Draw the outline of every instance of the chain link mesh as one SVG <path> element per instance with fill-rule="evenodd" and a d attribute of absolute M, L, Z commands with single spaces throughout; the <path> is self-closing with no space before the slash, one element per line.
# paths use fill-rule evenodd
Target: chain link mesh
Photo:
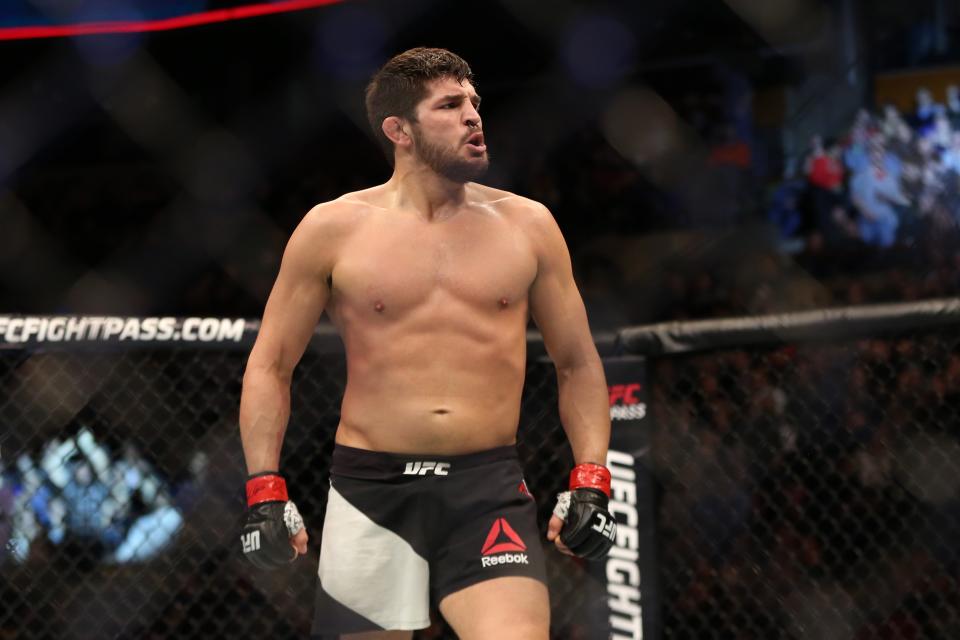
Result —
<path fill-rule="evenodd" d="M 0 533 L 5 550 L 0 561 L 0 638 L 36 639 L 265 637 L 280 638 L 307 637 L 311 620 L 316 568 L 329 465 L 345 376 L 343 356 L 308 352 L 294 374 L 291 415 L 281 467 L 312 535 L 310 554 L 288 571 L 260 573 L 243 560 L 238 540 L 245 472 L 236 424 L 245 354 L 233 351 L 142 348 L 52 352 L 0 351 L 0 406 L 3 483 L 0 487 Z M 545 530 L 556 492 L 562 490 L 572 459 L 558 420 L 555 374 L 551 363 L 533 361 L 528 365 L 519 448 L 531 490 L 538 502 L 541 527 Z M 585 579 L 582 565 L 548 549 L 548 572 L 552 594 L 555 637 L 578 637 L 575 613 L 585 597 L 578 587 Z M 454 637 L 436 614 L 437 623 L 417 638 Z"/>
<path fill-rule="evenodd" d="M 960 333 L 955 330 L 901 336 L 744 350 L 733 349 L 655 360 L 653 461 L 661 493 L 658 508 L 665 639 L 805 639 L 960 638 L 960 591 L 957 587 L 960 529 Z"/>
<path fill-rule="evenodd" d="M 653 361 L 653 466 L 660 490 L 657 509 L 665 638 L 960 638 L 960 591 L 957 587 L 960 523 L 960 329 L 852 341 L 724 350 Z M 64 352 L 0 351 L 3 483 L 0 487 L 0 539 L 3 543 L 0 638 L 86 638 L 303 637 L 309 627 L 329 458 L 345 372 L 342 357 L 308 352 L 295 375 L 283 468 L 313 536 L 310 557 L 286 572 L 257 573 L 239 555 L 236 533 L 243 510 L 243 463 L 236 422 L 244 357 L 240 352 L 206 350 L 102 349 Z M 519 448 L 544 526 L 572 461 L 556 413 L 556 387 L 552 364 L 535 360 L 528 365 Z M 548 551 L 554 638 L 590 638 L 582 610 L 583 601 L 601 595 L 579 562 Z M 437 623 L 417 638 L 453 637 L 437 615 Z"/>

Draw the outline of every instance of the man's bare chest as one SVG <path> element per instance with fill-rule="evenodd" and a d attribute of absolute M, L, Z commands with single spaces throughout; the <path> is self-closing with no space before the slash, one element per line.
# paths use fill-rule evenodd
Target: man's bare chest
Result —
<path fill-rule="evenodd" d="M 376 312 L 402 313 L 433 302 L 457 303 L 475 308 L 495 310 L 524 300 L 536 274 L 536 259 L 530 244 L 520 231 L 504 223 L 464 223 L 455 225 L 385 225 L 353 238 L 343 247 L 333 271 L 332 282 L 336 302 L 359 310 L 372 309 Z"/>

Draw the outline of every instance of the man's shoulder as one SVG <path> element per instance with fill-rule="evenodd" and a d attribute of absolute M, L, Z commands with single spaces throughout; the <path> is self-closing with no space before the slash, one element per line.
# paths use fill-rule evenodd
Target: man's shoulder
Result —
<path fill-rule="evenodd" d="M 299 232 L 312 235 L 318 233 L 325 235 L 337 235 L 348 232 L 363 220 L 370 212 L 373 205 L 356 196 L 365 192 L 346 193 L 337 199 L 314 205 L 303 217 L 297 230 Z"/>
<path fill-rule="evenodd" d="M 563 243 L 562 235 L 555 219 L 549 209 L 538 201 L 503 190 L 482 186 L 482 194 L 488 205 L 494 208 L 500 216 L 512 223 L 527 238 L 538 255 L 549 255 L 555 253 Z"/>
<path fill-rule="evenodd" d="M 338 199 L 315 205 L 305 214 L 289 238 L 285 254 L 307 260 L 322 259 L 332 259 L 346 240 L 353 235 L 363 217 L 363 207 L 351 202 Z"/>
<path fill-rule="evenodd" d="M 345 194 L 336 199 L 314 205 L 308 212 L 305 217 L 320 222 L 331 224 L 348 222 L 362 216 L 373 206 L 366 194 L 371 190 L 365 190 Z"/>
<path fill-rule="evenodd" d="M 485 205 L 493 207 L 505 215 L 515 219 L 519 222 L 543 221 L 546 217 L 552 220 L 552 215 L 545 205 L 535 200 L 508 191 L 474 183 L 471 184 L 475 199 Z"/>

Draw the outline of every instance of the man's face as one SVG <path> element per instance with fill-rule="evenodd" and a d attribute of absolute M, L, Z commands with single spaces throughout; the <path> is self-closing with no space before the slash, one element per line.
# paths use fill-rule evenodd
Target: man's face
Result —
<path fill-rule="evenodd" d="M 489 158 L 483 136 L 481 120 L 478 111 L 480 99 L 471 83 L 466 80 L 461 84 L 451 77 L 431 81 L 427 84 L 428 96 L 417 105 L 417 122 L 412 123 L 412 136 L 414 143 L 414 152 L 420 160 L 438 174 L 452 181 L 463 183 L 477 179 L 485 173 L 489 165 Z"/>

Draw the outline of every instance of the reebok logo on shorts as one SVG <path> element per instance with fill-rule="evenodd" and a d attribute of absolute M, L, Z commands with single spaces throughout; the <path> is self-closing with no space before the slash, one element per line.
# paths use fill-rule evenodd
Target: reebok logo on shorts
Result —
<path fill-rule="evenodd" d="M 405 463 L 404 475 L 418 475 L 423 476 L 432 471 L 434 475 L 443 476 L 448 475 L 450 463 L 429 461 L 415 461 Z"/>
<path fill-rule="evenodd" d="M 529 564 L 528 556 L 522 552 L 526 551 L 526 546 L 518 534 L 509 524 L 506 519 L 501 517 L 496 520 L 492 526 L 483 545 L 481 552 L 482 556 L 481 563 L 484 568 L 501 564 Z"/>

